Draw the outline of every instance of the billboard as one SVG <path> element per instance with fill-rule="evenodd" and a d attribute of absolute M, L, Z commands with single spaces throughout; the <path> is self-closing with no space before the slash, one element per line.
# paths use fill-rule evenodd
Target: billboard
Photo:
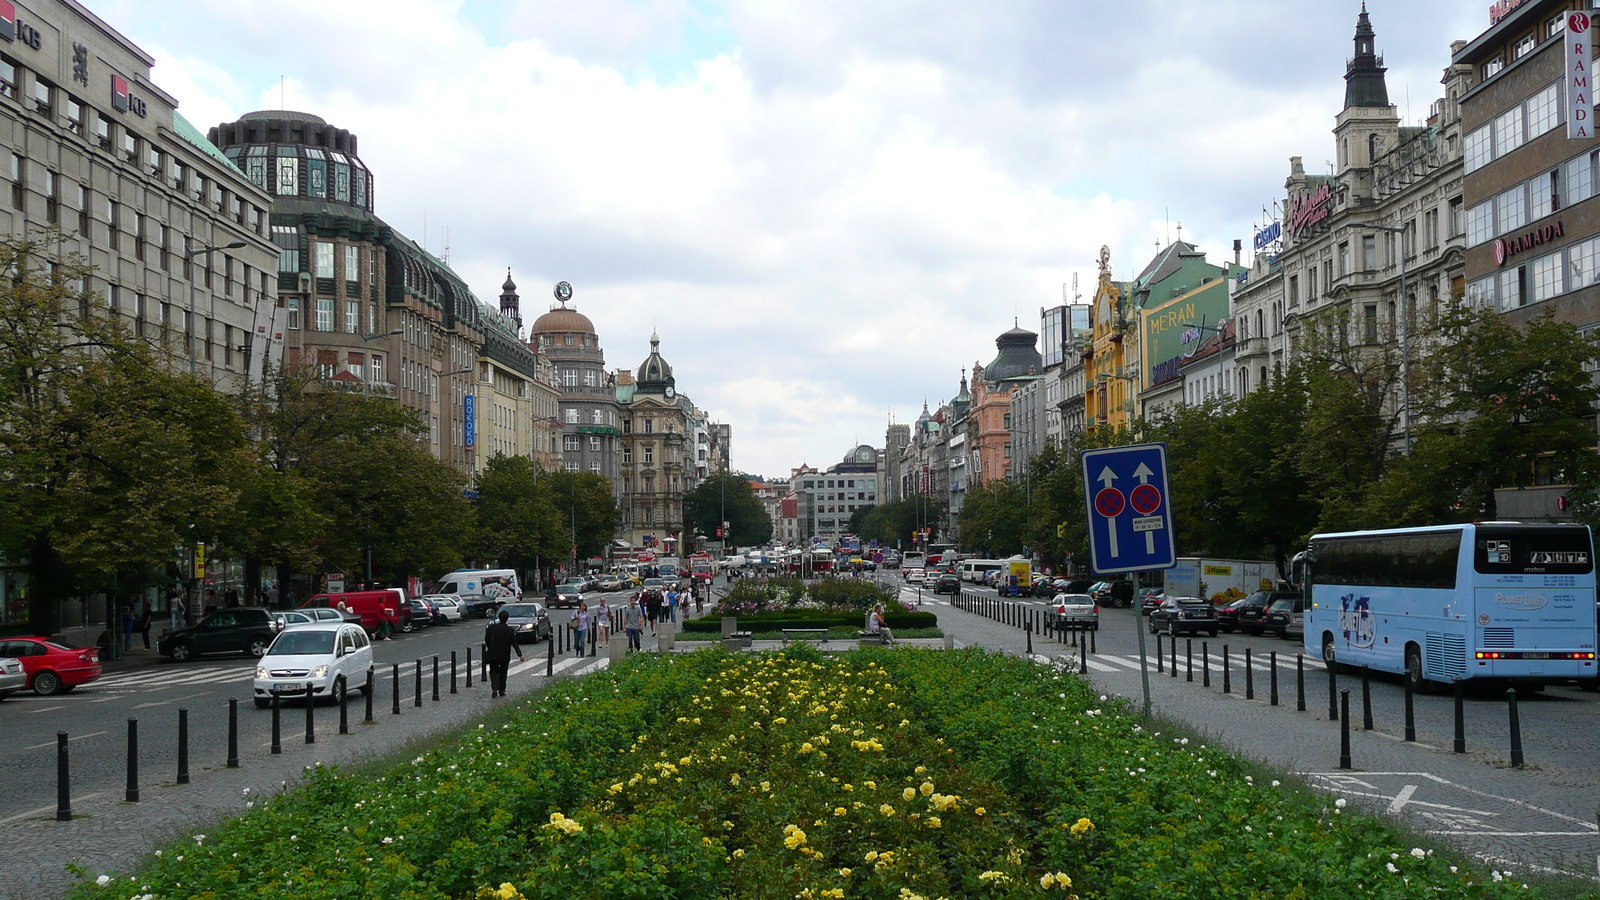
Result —
<path fill-rule="evenodd" d="M 1183 364 L 1211 354 L 1232 340 L 1232 323 L 1230 317 L 1228 283 L 1227 279 L 1218 279 L 1162 304 L 1155 305 L 1142 312 L 1143 360 L 1147 367 L 1145 385 L 1153 387 L 1178 379 Z"/>

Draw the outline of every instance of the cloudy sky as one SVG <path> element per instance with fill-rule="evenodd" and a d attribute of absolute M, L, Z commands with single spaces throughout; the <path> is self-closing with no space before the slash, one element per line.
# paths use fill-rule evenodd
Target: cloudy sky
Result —
<path fill-rule="evenodd" d="M 1168 0 L 1164 3 L 1016 0 L 285 0 L 269 4 L 220 0 L 88 0 L 91 8 L 158 59 L 153 78 L 201 130 L 253 110 L 285 107 L 314 113 L 359 135 L 361 157 L 375 172 L 378 215 L 439 252 L 448 228 L 451 264 L 491 303 L 509 265 L 521 289 L 525 322 L 547 310 L 554 281 L 573 283 L 576 307 L 594 319 L 611 367 L 637 367 L 655 329 L 682 391 L 734 430 L 733 465 L 768 477 L 839 460 L 856 441 L 881 445 L 885 427 L 955 394 L 962 368 L 994 358 L 994 337 L 1018 321 L 1036 331 L 1040 308 L 1059 303 L 1075 272 L 1090 294 L 1098 249 L 1107 244 L 1117 278 L 1138 272 L 1160 243 L 1179 234 L 1221 259 L 1280 194 L 1292 154 L 1325 171 L 1359 0 Z M 1390 98 L 1413 123 L 1426 119 L 1453 41 L 1486 29 L 1488 1 L 1373 0 L 1368 6 L 1388 65 Z"/>

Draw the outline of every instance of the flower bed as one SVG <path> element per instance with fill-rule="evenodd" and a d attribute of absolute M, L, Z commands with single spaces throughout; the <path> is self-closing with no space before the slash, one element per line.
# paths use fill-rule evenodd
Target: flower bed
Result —
<path fill-rule="evenodd" d="M 831 612 L 826 610 L 795 609 L 786 611 L 737 616 L 740 631 L 779 631 L 785 628 L 811 628 L 845 626 L 864 627 L 864 614 Z M 891 629 L 920 629 L 938 627 L 937 615 L 930 612 L 903 612 L 897 607 L 892 611 L 885 610 L 885 619 Z M 684 621 L 684 632 L 713 632 L 721 634 L 721 615 L 715 612 L 711 615 Z"/>
<path fill-rule="evenodd" d="M 1244 766 L 1217 750 L 1148 729 L 1068 676 L 1010 657 L 976 651 L 859 651 L 834 656 L 799 647 L 785 653 L 640 655 L 580 682 L 561 682 L 502 727 L 469 729 L 456 743 L 380 773 L 317 773 L 308 784 L 201 835 L 169 846 L 133 875 L 78 889 L 76 897 L 392 897 L 419 900 L 583 897 L 918 898 L 1071 896 L 1116 898 L 1529 897 L 1533 892 L 1408 846 L 1382 821 L 1325 807 L 1320 798 L 1251 781 Z"/>

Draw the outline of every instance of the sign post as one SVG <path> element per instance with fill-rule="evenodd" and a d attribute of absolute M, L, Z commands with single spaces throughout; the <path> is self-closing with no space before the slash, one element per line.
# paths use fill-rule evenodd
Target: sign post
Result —
<path fill-rule="evenodd" d="M 1099 576 L 1169 569 L 1176 561 L 1165 445 L 1156 443 L 1084 451 L 1081 455 L 1084 482 L 1092 571 Z M 1139 647 L 1145 714 L 1151 707 L 1142 601 L 1135 595 L 1135 624 Z"/>

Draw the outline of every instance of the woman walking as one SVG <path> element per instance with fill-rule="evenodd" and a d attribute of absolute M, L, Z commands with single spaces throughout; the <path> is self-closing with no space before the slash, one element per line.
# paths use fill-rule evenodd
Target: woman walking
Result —
<path fill-rule="evenodd" d="M 586 637 L 588 633 L 591 621 L 591 616 L 586 602 L 581 601 L 576 615 L 575 644 L 576 654 L 580 657 L 584 655 Z"/>
<path fill-rule="evenodd" d="M 612 613 L 606 598 L 602 596 L 594 613 L 593 619 L 594 639 L 596 648 L 602 644 L 606 644 L 609 640 L 612 628 Z"/>

